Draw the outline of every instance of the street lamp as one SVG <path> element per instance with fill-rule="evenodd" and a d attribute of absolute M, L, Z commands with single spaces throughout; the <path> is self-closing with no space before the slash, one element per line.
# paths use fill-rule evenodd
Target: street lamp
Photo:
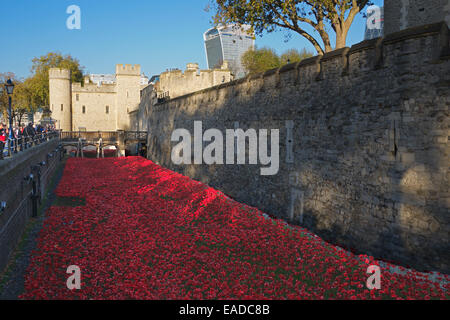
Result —
<path fill-rule="evenodd" d="M 5 85 L 6 91 L 8 95 L 9 105 L 9 137 L 11 142 L 11 144 L 14 137 L 13 132 L 13 128 L 12 109 L 12 97 L 14 90 L 14 83 L 10 80 L 12 79 L 8 79 Z"/>

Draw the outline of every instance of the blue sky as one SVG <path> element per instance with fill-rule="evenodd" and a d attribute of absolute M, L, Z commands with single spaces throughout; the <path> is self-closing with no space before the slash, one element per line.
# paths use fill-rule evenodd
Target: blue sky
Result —
<path fill-rule="evenodd" d="M 211 14 L 204 10 L 209 0 L 57 0 L 13 0 L 2 1 L 0 9 L 0 28 L 2 32 L 2 38 L 0 54 L 0 72 L 13 72 L 19 77 L 26 77 L 30 75 L 31 61 L 33 57 L 40 56 L 52 51 L 69 54 L 77 58 L 88 73 L 114 73 L 116 63 L 140 64 L 144 73 L 149 76 L 162 72 L 169 68 L 179 68 L 183 70 L 187 62 L 198 62 L 203 70 L 207 67 L 202 34 L 211 26 Z M 256 39 L 257 46 L 270 46 L 280 53 L 291 48 L 307 48 L 313 51 L 312 45 L 294 32 L 289 42 L 285 42 L 286 32 L 279 31 Z M 69 16 L 65 11 L 69 5 L 78 5 L 81 9 L 81 30 L 68 30 L 65 22 Z M 347 45 L 350 46 L 363 40 L 365 21 L 359 14 L 349 33 Z M 384 0 L 374 0 L 375 4 L 382 6 Z"/>

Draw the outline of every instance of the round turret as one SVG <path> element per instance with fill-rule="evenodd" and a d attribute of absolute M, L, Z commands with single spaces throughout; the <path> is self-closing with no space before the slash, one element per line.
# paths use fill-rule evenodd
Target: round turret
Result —
<path fill-rule="evenodd" d="M 72 131 L 71 101 L 72 103 L 71 94 L 71 70 L 55 68 L 51 68 L 49 71 L 49 95 L 50 109 L 52 113 L 52 118 L 56 120 L 56 128 L 65 131 Z"/>

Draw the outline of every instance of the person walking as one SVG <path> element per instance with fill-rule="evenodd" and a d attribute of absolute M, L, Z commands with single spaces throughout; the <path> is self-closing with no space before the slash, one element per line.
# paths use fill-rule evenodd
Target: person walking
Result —
<path fill-rule="evenodd" d="M 4 129 L 2 128 L 0 128 L 0 159 L 1 161 L 4 157 L 4 151 L 6 139 L 6 134 Z"/>
<path fill-rule="evenodd" d="M 0 142 L 1 142 L 5 143 L 6 141 L 6 133 L 5 129 L 1 128 L 0 129 Z"/>
<path fill-rule="evenodd" d="M 36 132 L 33 126 L 33 124 L 34 123 L 30 122 L 27 127 L 26 127 L 24 131 L 26 131 L 26 135 L 33 138 L 36 134 Z"/>

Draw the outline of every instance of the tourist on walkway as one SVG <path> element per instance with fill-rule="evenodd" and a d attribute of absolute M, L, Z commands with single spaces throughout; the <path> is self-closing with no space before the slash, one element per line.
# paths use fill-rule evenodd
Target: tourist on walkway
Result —
<path fill-rule="evenodd" d="M 2 128 L 0 130 L 0 142 L 3 142 L 3 144 L 6 140 L 7 139 L 6 134 L 6 130 Z"/>
<path fill-rule="evenodd" d="M 36 132 L 33 126 L 33 123 L 30 122 L 26 128 L 24 129 L 25 133 L 26 136 L 30 137 L 34 137 L 36 134 Z"/>

